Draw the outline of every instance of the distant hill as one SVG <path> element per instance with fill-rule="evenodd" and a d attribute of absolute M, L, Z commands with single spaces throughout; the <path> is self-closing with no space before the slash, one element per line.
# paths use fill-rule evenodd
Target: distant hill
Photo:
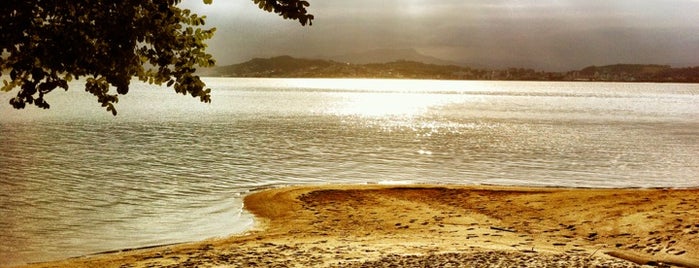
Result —
<path fill-rule="evenodd" d="M 476 69 L 454 65 L 440 65 L 408 60 L 399 60 L 382 63 L 374 63 L 356 64 L 339 62 L 331 60 L 307 59 L 301 59 L 288 56 L 281 56 L 266 59 L 256 58 L 243 63 L 206 69 L 198 73 L 203 76 L 246 77 L 287 77 L 304 78 L 313 77 L 336 78 L 400 78 L 433 79 L 490 80 L 521 80 L 544 81 L 608 81 L 631 82 L 680 82 L 699 83 L 699 67 L 675 68 L 665 65 L 627 64 L 621 64 L 602 66 L 590 66 L 580 70 L 565 72 L 546 72 L 520 68 L 513 68 L 494 70 Z"/>
<path fill-rule="evenodd" d="M 453 62 L 422 54 L 414 49 L 374 49 L 376 50 L 371 50 L 327 57 L 319 57 L 322 58 L 326 58 L 333 61 L 344 63 L 360 64 L 383 63 L 399 61 L 409 61 L 420 62 L 428 64 L 443 65 L 460 65 L 459 63 Z"/>
<path fill-rule="evenodd" d="M 591 75 L 595 73 L 616 74 L 626 73 L 641 74 L 656 74 L 672 68 L 668 65 L 654 65 L 632 64 L 614 64 L 616 65 L 598 66 L 590 66 L 583 69 L 579 72 L 587 75 Z"/>
<path fill-rule="evenodd" d="M 598 81 L 645 81 L 652 82 L 656 81 L 665 82 L 699 82 L 699 67 L 673 68 L 668 65 L 636 64 L 614 64 L 616 65 L 598 66 L 590 66 L 578 71 L 569 72 L 578 79 Z"/>
<path fill-rule="evenodd" d="M 376 63 L 360 64 L 342 63 L 330 60 L 302 59 L 285 56 L 279 56 L 266 59 L 256 58 L 243 63 L 207 69 L 201 72 L 200 75 L 207 76 L 240 77 L 319 77 L 338 78 L 342 77 L 353 78 L 419 78 L 458 79 L 462 73 L 472 72 L 470 68 L 448 65 L 440 65 L 402 60 L 385 63 Z"/>
<path fill-rule="evenodd" d="M 315 70 L 321 69 L 325 69 L 331 66 L 339 65 L 339 63 L 324 60 L 308 59 L 300 59 L 289 56 L 279 56 L 266 59 L 256 58 L 243 63 L 213 68 L 203 71 L 201 75 L 214 76 L 247 77 L 293 77 L 297 76 L 301 77 L 306 76 Z"/>

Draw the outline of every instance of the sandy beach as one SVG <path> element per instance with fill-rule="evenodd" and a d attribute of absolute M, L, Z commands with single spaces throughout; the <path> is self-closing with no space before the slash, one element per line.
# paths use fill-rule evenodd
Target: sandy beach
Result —
<path fill-rule="evenodd" d="M 480 186 L 441 186 L 419 185 L 402 186 L 360 185 L 344 186 L 329 185 L 291 187 L 263 190 L 245 197 L 245 207 L 256 216 L 256 228 L 243 234 L 226 238 L 143 249 L 126 250 L 68 259 L 61 261 L 31 264 L 26 267 L 416 267 L 639 267 L 643 265 L 690 267 L 699 267 L 699 189 L 581 189 Z"/>

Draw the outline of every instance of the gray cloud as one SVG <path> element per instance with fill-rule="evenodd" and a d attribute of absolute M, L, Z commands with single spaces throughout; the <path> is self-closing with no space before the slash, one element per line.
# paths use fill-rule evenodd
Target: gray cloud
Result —
<path fill-rule="evenodd" d="M 233 1 L 215 0 L 213 5 L 207 7 L 195 0 L 187 3 L 188 7 L 208 17 L 209 24 L 218 28 L 215 38 L 209 42 L 210 50 L 221 64 L 237 63 L 255 57 L 266 57 L 284 54 L 307 57 L 342 54 L 377 48 L 415 48 L 422 53 L 450 60 L 484 66 L 518 66 L 550 70 L 567 70 L 586 66 L 619 63 L 652 63 L 682 65 L 699 65 L 699 1 L 687 0 L 617 0 L 613 1 L 591 0 L 536 0 L 514 0 L 476 1 L 453 0 L 435 1 L 405 0 L 368 1 L 310 0 L 310 10 L 317 17 L 312 27 L 301 27 L 297 22 L 284 20 L 275 15 L 258 10 L 252 1 Z"/>

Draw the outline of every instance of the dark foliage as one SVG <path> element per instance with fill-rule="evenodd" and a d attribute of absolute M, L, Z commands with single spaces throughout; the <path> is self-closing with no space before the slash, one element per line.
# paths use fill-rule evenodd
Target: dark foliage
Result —
<path fill-rule="evenodd" d="M 210 102 L 210 91 L 195 73 L 197 67 L 207 67 L 216 64 L 211 55 L 205 52 L 205 41 L 213 36 L 215 29 L 204 29 L 205 18 L 177 6 L 181 0 L 73 0 L 69 1 L 51 0 L 2 0 L 0 4 L 0 72 L 9 73 L 9 80 L 3 79 L 2 92 L 19 88 L 17 95 L 9 101 L 12 106 L 20 110 L 30 103 L 45 109 L 50 107 L 43 97 L 58 87 L 68 90 L 68 82 L 75 78 L 86 77 L 86 91 L 95 96 L 101 105 L 116 115 L 114 103 L 118 102 L 118 94 L 127 94 L 132 77 L 152 84 L 172 86 L 177 93 L 198 97 L 203 102 Z M 279 14 L 285 18 L 298 20 L 302 24 L 310 23 L 314 16 L 306 13 L 308 2 L 295 0 L 253 0 L 262 9 Z M 109 89 L 116 88 L 116 94 Z M 212 0 L 203 0 L 208 4 Z"/>

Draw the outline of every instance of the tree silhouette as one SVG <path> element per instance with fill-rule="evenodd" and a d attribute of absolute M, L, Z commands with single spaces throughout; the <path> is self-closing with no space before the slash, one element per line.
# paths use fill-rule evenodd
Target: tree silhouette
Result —
<path fill-rule="evenodd" d="M 206 52 L 206 40 L 213 36 L 215 28 L 204 29 L 205 17 L 177 7 L 182 0 L 1 0 L 0 7 L 0 75 L 9 73 L 9 79 L 4 78 L 0 90 L 7 92 L 19 87 L 16 97 L 9 101 L 14 108 L 21 109 L 30 103 L 47 110 L 50 106 L 43 97 L 58 87 L 68 90 L 68 82 L 75 78 L 86 77 L 85 90 L 98 98 L 98 102 L 109 111 L 116 115 L 114 103 L 118 102 L 118 94 L 128 94 L 131 78 L 136 77 L 141 81 L 159 85 L 166 84 L 178 93 L 197 97 L 203 102 L 210 102 L 210 91 L 195 73 L 197 67 L 207 67 L 215 64 L 214 58 Z M 308 2 L 300 0 L 252 0 L 260 9 L 278 14 L 286 19 L 298 20 L 302 25 L 311 24 L 314 17 L 307 13 Z M 207 5 L 212 0 L 203 0 Z M 110 88 L 116 88 L 115 95 Z"/>

